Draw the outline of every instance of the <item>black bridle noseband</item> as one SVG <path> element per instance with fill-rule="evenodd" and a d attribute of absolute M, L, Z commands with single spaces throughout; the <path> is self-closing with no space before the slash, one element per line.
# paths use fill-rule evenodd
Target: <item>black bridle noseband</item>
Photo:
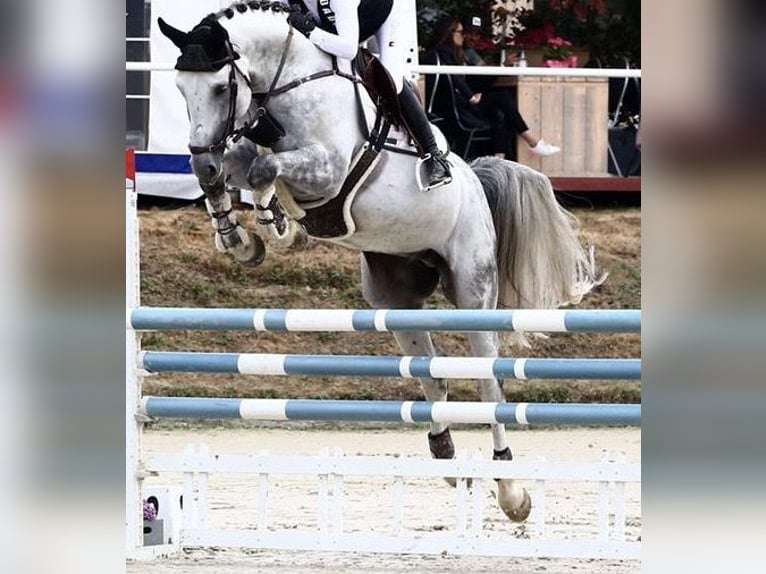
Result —
<path fill-rule="evenodd" d="M 266 93 L 258 93 L 253 91 L 251 83 L 247 75 L 235 64 L 236 56 L 230 41 L 226 40 L 227 57 L 213 64 L 230 64 L 229 83 L 229 98 L 227 118 L 224 132 L 219 141 L 207 146 L 188 146 L 192 155 L 219 152 L 223 151 L 229 138 L 236 142 L 243 136 L 247 135 L 255 130 L 263 118 L 271 119 L 271 124 L 280 125 L 273 118 L 269 118 L 269 112 L 266 106 L 271 97 L 279 95 L 311 81 L 330 76 L 338 76 L 348 79 L 353 82 L 361 82 L 358 78 L 340 71 L 337 66 L 337 59 L 332 56 L 332 69 L 319 72 L 297 79 L 278 88 L 276 86 L 282 73 L 294 32 L 294 26 L 290 23 L 277 70 L 269 88 Z M 246 119 L 240 127 L 235 129 L 236 104 L 238 89 L 236 78 L 237 72 L 244 79 L 251 92 L 251 102 L 246 114 Z"/>

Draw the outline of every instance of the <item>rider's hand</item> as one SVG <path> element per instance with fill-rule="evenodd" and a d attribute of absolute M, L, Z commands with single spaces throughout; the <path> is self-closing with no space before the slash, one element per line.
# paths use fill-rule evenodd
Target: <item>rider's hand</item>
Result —
<path fill-rule="evenodd" d="M 476 105 L 481 102 L 482 94 L 480 93 L 475 93 L 469 100 L 470 104 Z"/>
<path fill-rule="evenodd" d="M 290 14 L 287 20 L 293 27 L 308 38 L 311 32 L 317 26 L 311 16 L 297 11 Z"/>

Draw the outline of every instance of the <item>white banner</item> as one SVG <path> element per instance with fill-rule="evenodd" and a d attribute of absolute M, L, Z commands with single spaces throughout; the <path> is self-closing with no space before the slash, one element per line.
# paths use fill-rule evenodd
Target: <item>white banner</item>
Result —
<path fill-rule="evenodd" d="M 148 151 L 152 153 L 189 153 L 187 148 L 189 128 L 185 102 L 175 84 L 175 71 L 157 71 L 152 73 L 150 95 L 149 130 Z M 232 2 L 224 0 L 196 0 L 192 1 L 170 0 L 152 0 L 150 38 L 151 60 L 155 62 L 174 62 L 180 54 L 179 49 L 166 37 L 160 32 L 156 18 L 161 17 L 169 24 L 183 31 L 189 31 L 207 15 L 220 9 L 224 5 Z"/>

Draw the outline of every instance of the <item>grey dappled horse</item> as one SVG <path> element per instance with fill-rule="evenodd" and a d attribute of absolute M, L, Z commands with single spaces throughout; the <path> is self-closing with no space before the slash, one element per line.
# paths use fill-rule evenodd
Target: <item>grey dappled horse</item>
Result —
<path fill-rule="evenodd" d="M 333 71 L 333 60 L 300 34 L 293 34 L 283 5 L 256 1 L 236 5 L 209 16 L 187 34 L 161 22 L 162 31 L 181 49 L 176 82 L 186 101 L 191 126 L 190 143 L 194 171 L 204 192 L 216 230 L 216 246 L 244 262 L 259 263 L 264 253 L 263 243 L 236 224 L 225 182 L 255 191 L 256 198 L 277 188 L 281 205 L 294 220 L 312 206 L 338 194 L 353 161 L 366 141 L 357 110 L 360 100 L 370 109 L 373 104 L 363 89 L 360 97 L 351 78 Z M 331 241 L 360 251 L 364 299 L 374 308 L 421 308 L 440 283 L 451 303 L 463 309 L 524 308 L 553 308 L 578 301 L 599 282 L 592 255 L 579 244 L 575 219 L 558 205 L 547 177 L 520 164 L 495 158 L 481 158 L 469 166 L 458 156 L 450 153 L 454 182 L 428 193 L 421 192 L 415 178 L 417 156 L 384 149 L 368 179 L 362 183 L 347 212 L 349 229 Z M 499 480 L 498 504 L 513 521 L 524 521 L 532 508 L 528 493 L 512 480 Z M 394 336 L 405 355 L 433 356 L 436 352 L 428 332 L 398 332 Z M 454 448 L 446 423 L 431 423 L 429 447 L 435 458 L 453 458 Z M 469 333 L 473 355 L 493 358 L 499 354 L 497 333 Z M 267 141 L 273 153 L 261 153 L 251 141 L 238 136 L 258 126 L 255 119 L 267 121 Z M 501 382 L 490 377 L 479 382 L 481 401 L 504 402 Z M 492 425 L 495 459 L 511 460 L 504 424 Z M 448 393 L 445 380 L 420 379 L 428 401 L 445 401 Z M 226 147 L 231 134 L 239 141 Z M 272 129 L 275 118 L 284 130 Z"/>

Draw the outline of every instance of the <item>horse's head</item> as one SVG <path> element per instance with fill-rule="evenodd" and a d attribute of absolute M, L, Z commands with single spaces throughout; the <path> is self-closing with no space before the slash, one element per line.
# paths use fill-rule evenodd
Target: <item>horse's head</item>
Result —
<path fill-rule="evenodd" d="M 176 83 L 186 102 L 190 125 L 189 148 L 191 152 L 194 172 L 201 184 L 215 182 L 221 175 L 222 158 L 227 138 L 234 132 L 236 124 L 246 115 L 251 100 L 251 92 L 247 75 L 248 65 L 240 60 L 244 58 L 233 49 L 227 30 L 213 17 L 207 17 L 189 32 L 183 32 L 165 23 L 162 19 L 158 20 L 160 29 L 181 51 L 175 67 L 178 71 Z"/>

